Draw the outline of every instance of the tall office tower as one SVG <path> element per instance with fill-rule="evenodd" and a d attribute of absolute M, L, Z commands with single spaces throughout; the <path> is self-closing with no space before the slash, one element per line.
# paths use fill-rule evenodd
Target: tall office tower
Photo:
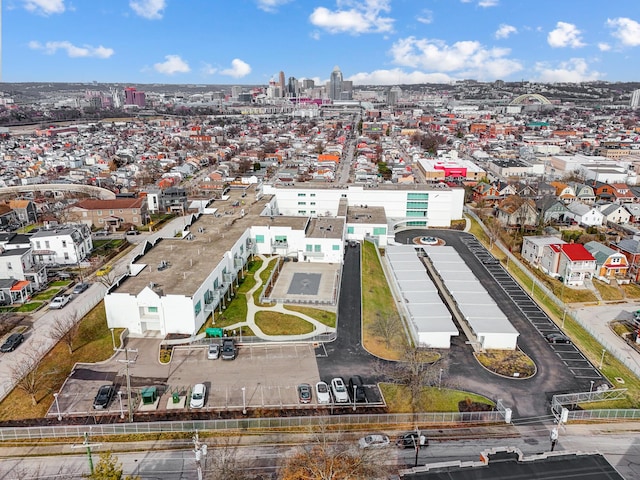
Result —
<path fill-rule="evenodd" d="M 630 104 L 631 108 L 640 108 L 640 89 L 637 89 L 632 92 Z"/>
<path fill-rule="evenodd" d="M 283 71 L 280 71 L 279 76 L 279 83 L 281 95 L 284 96 L 285 88 L 285 75 Z"/>
<path fill-rule="evenodd" d="M 231 89 L 231 96 L 233 99 L 237 99 L 239 97 L 243 90 L 241 86 L 232 86 Z"/>
<path fill-rule="evenodd" d="M 311 89 L 315 87 L 315 83 L 313 79 L 303 79 L 302 82 L 302 87 L 304 90 L 309 89 Z"/>
<path fill-rule="evenodd" d="M 352 100 L 353 98 L 353 81 L 343 80 L 342 84 L 341 99 L 344 100 Z"/>
<path fill-rule="evenodd" d="M 289 77 L 288 82 L 287 89 L 287 93 L 289 97 L 296 97 L 298 96 L 299 84 L 298 80 L 294 77 Z"/>
<path fill-rule="evenodd" d="M 390 105 L 397 105 L 398 102 L 402 94 L 402 89 L 398 86 L 394 86 L 388 91 L 387 96 L 387 104 Z"/>
<path fill-rule="evenodd" d="M 125 97 L 125 105 L 136 105 L 141 108 L 145 107 L 146 102 L 145 101 L 145 93 L 142 91 L 138 91 L 133 87 L 128 87 L 124 89 Z"/>
<path fill-rule="evenodd" d="M 342 73 L 337 65 L 335 66 L 330 76 L 329 84 L 328 95 L 331 100 L 340 100 L 341 98 L 342 87 L 343 79 Z"/>

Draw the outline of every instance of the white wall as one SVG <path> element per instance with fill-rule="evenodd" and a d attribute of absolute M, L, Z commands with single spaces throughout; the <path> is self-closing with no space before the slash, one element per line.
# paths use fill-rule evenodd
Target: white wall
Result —
<path fill-rule="evenodd" d="M 500 333 L 479 333 L 477 335 L 478 340 L 482 338 L 482 345 L 484 349 L 494 349 L 515 350 L 517 346 L 517 342 L 518 334 Z"/>

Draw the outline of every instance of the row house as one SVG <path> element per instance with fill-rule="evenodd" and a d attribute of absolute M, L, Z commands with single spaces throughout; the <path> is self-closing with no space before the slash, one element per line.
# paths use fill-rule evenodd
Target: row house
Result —
<path fill-rule="evenodd" d="M 608 224 L 609 223 L 620 224 L 625 224 L 629 223 L 631 218 L 631 214 L 629 210 L 624 206 L 618 203 L 610 203 L 612 204 L 601 205 L 600 209 L 604 217 L 604 222 Z"/>
<path fill-rule="evenodd" d="M 545 245 L 540 262 L 540 268 L 546 273 L 555 278 L 559 278 L 567 286 L 575 286 L 580 287 L 584 285 L 584 282 L 592 277 L 596 271 L 596 260 L 588 250 L 581 244 L 557 244 Z"/>
<path fill-rule="evenodd" d="M 628 269 L 628 275 L 631 280 L 635 282 L 640 282 L 640 241 L 633 239 L 622 239 L 622 240 L 610 244 L 611 249 L 624 255 L 627 261 Z"/>
<path fill-rule="evenodd" d="M 568 243 L 555 236 L 523 236 L 523 243 L 521 249 L 521 254 L 524 260 L 533 266 L 537 268 L 543 255 L 544 248 L 550 245 L 560 244 L 564 244 Z"/>
<path fill-rule="evenodd" d="M 93 249 L 93 245 L 90 228 L 84 224 L 77 224 L 43 229 L 31 235 L 30 241 L 33 257 L 36 263 L 48 266 L 69 265 L 78 265 L 85 260 Z"/>
<path fill-rule="evenodd" d="M 586 205 L 579 202 L 574 202 L 567 205 L 567 209 L 569 210 L 568 217 L 573 219 L 579 224 L 587 227 L 594 226 L 603 226 L 604 215 L 598 208 Z"/>
<path fill-rule="evenodd" d="M 105 200 L 91 199 L 80 201 L 69 208 L 70 213 L 74 221 L 81 223 L 90 227 L 114 231 L 119 229 L 128 224 L 138 227 L 145 225 L 148 220 L 148 205 L 144 198 L 115 198 L 117 199 Z"/>
<path fill-rule="evenodd" d="M 535 226 L 537 223 L 538 217 L 535 204 L 533 200 L 527 198 L 523 198 L 516 195 L 512 195 L 501 201 L 496 210 L 496 218 L 499 223 L 506 227 Z"/>
<path fill-rule="evenodd" d="M 554 196 L 545 196 L 538 199 L 535 204 L 539 216 L 544 224 L 557 223 L 562 223 L 567 221 L 569 217 L 568 214 L 570 213 L 565 203 L 559 200 Z"/>
<path fill-rule="evenodd" d="M 612 279 L 623 281 L 626 278 L 629 267 L 628 261 L 625 255 L 601 243 L 595 241 L 591 241 L 583 245 L 596 260 L 596 276 L 600 279 L 607 282 Z"/>

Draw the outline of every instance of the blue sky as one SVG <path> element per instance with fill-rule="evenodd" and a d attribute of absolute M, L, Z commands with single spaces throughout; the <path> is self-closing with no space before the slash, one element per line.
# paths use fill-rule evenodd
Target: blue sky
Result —
<path fill-rule="evenodd" d="M 325 81 L 336 64 L 356 84 L 393 84 L 448 82 L 462 79 L 553 82 L 608 81 L 640 81 L 640 0 L 216 0 L 3 0 L 2 5 L 2 82 L 50 81 L 55 82 L 87 82 L 231 84 L 265 84 L 282 70 L 287 76 Z"/>

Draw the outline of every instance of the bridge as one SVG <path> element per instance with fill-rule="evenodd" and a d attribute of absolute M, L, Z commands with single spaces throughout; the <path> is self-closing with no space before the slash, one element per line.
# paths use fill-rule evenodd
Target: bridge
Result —
<path fill-rule="evenodd" d="M 52 183 L 48 184 L 40 184 L 16 186 L 6 187 L 0 188 L 0 195 L 8 195 L 22 193 L 27 193 L 51 191 L 66 192 L 76 192 L 85 194 L 94 197 L 105 200 L 115 199 L 116 195 L 114 192 L 100 187 L 88 185 L 74 184 L 61 184 Z"/>
<path fill-rule="evenodd" d="M 510 102 L 511 105 L 517 105 L 532 102 L 548 105 L 546 104 L 552 104 L 547 98 L 542 95 L 538 94 L 524 94 L 517 97 Z"/>

